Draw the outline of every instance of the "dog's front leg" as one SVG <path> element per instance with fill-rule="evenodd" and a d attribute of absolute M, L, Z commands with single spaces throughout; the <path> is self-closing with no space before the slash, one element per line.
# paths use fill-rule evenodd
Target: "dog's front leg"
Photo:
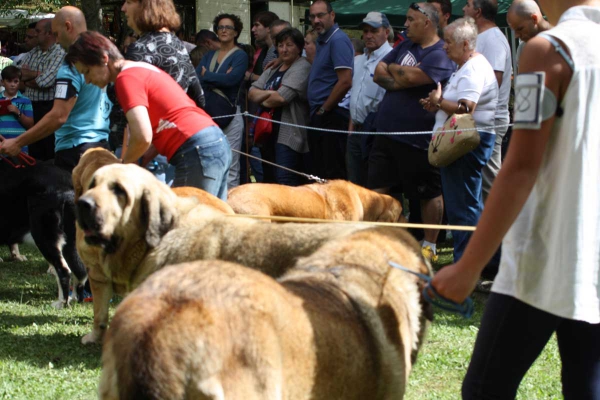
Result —
<path fill-rule="evenodd" d="M 27 261 L 26 257 L 20 254 L 18 242 L 13 244 L 10 244 L 10 249 L 11 257 L 13 261 Z"/>
<path fill-rule="evenodd" d="M 89 277 L 90 285 L 93 297 L 93 305 L 94 319 L 92 332 L 86 335 L 82 339 L 82 344 L 101 343 L 102 340 L 108 326 L 109 304 L 113 294 L 112 282 L 102 275 L 98 276 L 98 272 L 94 273 L 91 269 L 89 272 Z"/>

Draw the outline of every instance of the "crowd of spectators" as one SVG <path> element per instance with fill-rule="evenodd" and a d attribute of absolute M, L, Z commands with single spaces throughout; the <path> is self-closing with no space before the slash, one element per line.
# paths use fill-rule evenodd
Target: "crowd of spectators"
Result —
<path fill-rule="evenodd" d="M 403 33 L 395 32 L 386 15 L 376 10 L 367 14 L 360 25 L 361 38 L 350 38 L 336 23 L 335 10 L 327 0 L 313 1 L 308 14 L 311 27 L 304 35 L 272 11 L 258 12 L 252 20 L 253 47 L 237 43 L 244 26 L 239 16 L 225 12 L 214 17 L 212 30 L 203 29 L 195 35 L 193 44 L 182 40 L 180 19 L 171 0 L 129 0 L 122 5 L 129 30 L 118 49 L 124 58 L 111 57 L 103 80 L 90 76 L 98 65 L 82 61 L 74 68 L 74 60 L 85 59 L 75 53 L 65 62 L 65 54 L 86 26 L 77 8 L 65 7 L 52 19 L 45 19 L 29 26 L 24 43 L 30 51 L 15 58 L 22 90 L 13 95 L 31 100 L 34 124 L 29 124 L 26 108 L 5 118 L 19 117 L 22 131 L 6 136 L 1 152 L 13 155 L 27 145 L 31 155 L 42 160 L 54 158 L 56 163 L 71 169 L 86 148 L 99 146 L 112 148 L 120 158 L 146 166 L 167 184 L 207 186 L 207 181 L 221 179 L 215 164 L 199 144 L 183 146 L 184 142 L 209 127 L 222 131 L 231 154 L 221 159 L 220 168 L 226 168 L 227 183 L 210 189 L 223 198 L 226 190 L 247 181 L 251 173 L 261 182 L 295 185 L 306 183 L 308 179 L 292 170 L 328 179 L 346 179 L 363 186 L 410 200 L 412 214 L 429 224 L 441 224 L 445 213 L 450 224 L 476 225 L 487 193 L 500 166 L 500 146 L 508 124 L 508 97 L 512 75 L 509 43 L 495 24 L 497 5 L 494 0 L 468 0 L 463 10 L 465 18 L 448 25 L 452 9 L 450 0 L 433 0 L 410 4 Z M 482 138 L 480 147 L 454 164 L 440 169 L 429 164 L 427 155 L 430 134 L 397 135 L 393 132 L 432 132 L 454 113 L 472 113 Z M 187 97 L 166 89 L 167 84 L 154 88 L 169 106 L 153 107 L 158 98 L 149 86 L 143 103 L 126 95 L 125 77 L 156 72 L 148 67 L 142 74 L 139 62 L 155 66 L 172 78 Z M 509 14 L 509 21 L 524 41 L 549 27 L 527 0 L 519 0 Z M 274 121 L 266 139 L 254 143 L 252 134 L 258 122 L 242 118 L 242 110 L 254 115 L 267 113 Z M 189 100 L 203 113 L 191 126 L 179 127 L 179 109 L 189 107 Z M 435 260 L 439 230 L 424 230 L 423 246 L 426 257 Z M 199 179 L 176 171 L 193 164 L 188 154 L 181 157 L 180 149 L 197 148 L 195 171 Z M 460 258 L 469 234 L 454 232 L 455 260 Z M 249 174 L 241 149 L 260 156 L 265 162 L 251 161 Z M 202 117 L 213 116 L 216 124 L 208 124 Z M 268 161 L 287 168 L 273 167 Z M 530 29 L 529 14 L 535 29 Z M 327 130 L 348 131 L 336 134 Z M 139 113 L 142 104 L 147 112 Z"/>

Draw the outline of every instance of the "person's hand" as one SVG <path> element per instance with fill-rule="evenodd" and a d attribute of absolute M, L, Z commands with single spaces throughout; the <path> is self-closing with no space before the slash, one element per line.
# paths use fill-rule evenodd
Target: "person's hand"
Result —
<path fill-rule="evenodd" d="M 0 142 L 0 154 L 4 154 L 6 155 L 15 157 L 16 156 L 21 152 L 21 146 L 17 145 L 16 140 L 17 139 L 4 139 L 4 140 Z"/>
<path fill-rule="evenodd" d="M 265 70 L 265 71 L 270 68 L 274 68 L 280 65 L 282 62 L 279 58 L 275 58 L 277 59 L 272 60 L 268 63 L 265 66 L 263 70 Z"/>
<path fill-rule="evenodd" d="M 7 110 L 12 113 L 16 115 L 20 114 L 20 109 L 13 104 L 9 104 L 11 105 L 8 105 Z"/>
<path fill-rule="evenodd" d="M 458 263 L 447 266 L 438 271 L 433 278 L 431 284 L 441 296 L 461 304 L 472 293 L 475 288 L 480 275 L 465 268 L 460 261 Z"/>
<path fill-rule="evenodd" d="M 226 70 L 226 74 L 229 74 L 232 70 L 233 72 L 233 67 L 229 67 L 227 71 Z"/>
<path fill-rule="evenodd" d="M 430 102 L 429 98 L 425 98 L 419 100 L 420 105 L 426 110 L 430 112 L 436 111 L 437 109 L 435 105 Z"/>
<path fill-rule="evenodd" d="M 431 91 L 429 95 L 429 102 L 434 105 L 438 104 L 442 96 L 442 90 L 441 83 L 437 82 L 437 88 Z"/>
<path fill-rule="evenodd" d="M 244 76 L 245 81 L 251 81 L 252 72 L 248 71 L 245 72 L 245 78 Z"/>
<path fill-rule="evenodd" d="M 201 76 L 204 76 L 206 71 L 207 71 L 206 67 L 202 66 L 201 72 Z"/>

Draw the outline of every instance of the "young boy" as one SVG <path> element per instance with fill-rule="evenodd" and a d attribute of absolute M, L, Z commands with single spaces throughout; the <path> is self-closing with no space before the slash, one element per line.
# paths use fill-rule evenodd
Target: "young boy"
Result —
<path fill-rule="evenodd" d="M 11 65 L 4 68 L 1 72 L 2 84 L 4 91 L 0 92 L 0 134 L 4 139 L 14 138 L 18 136 L 34 125 L 32 105 L 30 99 L 22 95 L 18 89 L 20 82 L 21 73 L 19 68 Z M 27 147 L 24 147 L 22 151 L 27 152 Z"/>

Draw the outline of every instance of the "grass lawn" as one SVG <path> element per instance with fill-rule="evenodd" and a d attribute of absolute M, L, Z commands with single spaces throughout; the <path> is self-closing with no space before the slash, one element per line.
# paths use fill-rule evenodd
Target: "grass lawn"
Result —
<path fill-rule="evenodd" d="M 93 313 L 91 303 L 82 304 L 63 310 L 56 310 L 49 305 L 56 299 L 56 285 L 54 276 L 46 274 L 47 264 L 35 248 L 22 244 L 21 251 L 30 260 L 23 263 L 0 263 L 0 399 L 94 399 L 101 368 L 101 346 L 84 346 L 80 344 L 80 338 L 91 330 Z M 470 320 L 442 311 L 437 311 L 434 323 L 411 376 L 407 398 L 411 400 L 440 399 L 459 399 L 460 385 L 470 357 L 486 295 L 475 295 L 476 313 Z M 519 394 L 519 399 L 560 399 L 560 364 L 555 339 L 538 360 L 523 382 Z M 442 253 L 440 262 L 443 266 L 451 261 L 451 254 L 449 249 Z M 4 246 L 0 251 L 0 258 L 8 259 L 8 251 Z"/>

